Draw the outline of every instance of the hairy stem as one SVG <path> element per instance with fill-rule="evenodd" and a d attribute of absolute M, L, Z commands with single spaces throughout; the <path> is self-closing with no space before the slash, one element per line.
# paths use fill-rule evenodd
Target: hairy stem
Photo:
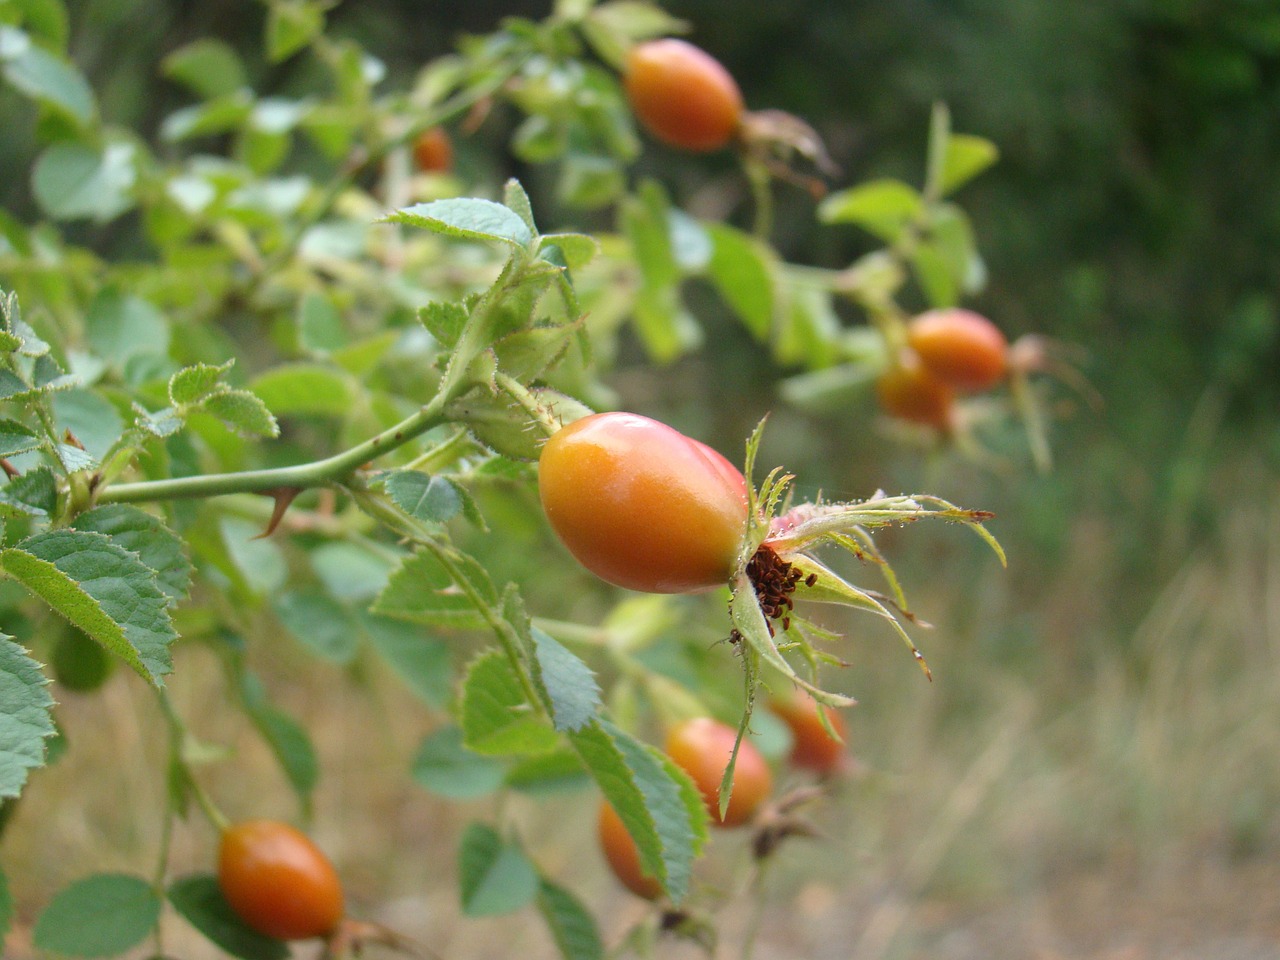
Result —
<path fill-rule="evenodd" d="M 397 425 L 345 451 L 325 459 L 287 467 L 109 485 L 97 491 L 96 503 L 130 503 L 171 499 L 205 497 L 227 494 L 260 492 L 292 487 L 304 489 L 328 484 L 349 476 L 362 465 L 407 443 L 446 420 L 442 412 L 446 397 L 441 393 L 429 404 Z"/>

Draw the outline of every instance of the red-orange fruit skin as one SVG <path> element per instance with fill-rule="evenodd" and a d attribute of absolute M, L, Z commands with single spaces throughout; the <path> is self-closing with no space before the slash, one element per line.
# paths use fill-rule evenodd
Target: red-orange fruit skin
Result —
<path fill-rule="evenodd" d="M 700 717 L 683 721 L 669 729 L 666 740 L 666 750 L 671 759 L 687 773 L 697 787 L 702 796 L 713 825 L 731 828 L 748 822 L 767 799 L 772 789 L 772 773 L 762 754 L 749 740 L 744 739 L 739 749 L 730 802 L 722 820 L 719 815 L 719 787 L 730 759 L 736 735 L 734 728 L 709 717 Z"/>
<path fill-rule="evenodd" d="M 645 874 L 642 868 L 639 851 L 620 817 L 608 802 L 604 801 L 600 806 L 598 820 L 599 841 L 606 860 L 616 878 L 628 889 L 641 898 L 652 900 L 659 898 L 664 891 L 657 879 Z"/>
<path fill-rule="evenodd" d="M 1008 343 L 1003 333 L 989 319 L 975 312 L 959 308 L 930 310 L 914 318 L 908 325 L 908 343 L 932 374 L 956 390 L 967 392 L 977 392 L 992 388 L 1005 378 L 1008 367 Z"/>
<path fill-rule="evenodd" d="M 445 129 L 438 127 L 432 127 L 420 134 L 413 144 L 413 156 L 419 171 L 430 173 L 448 173 L 453 167 L 453 150 L 452 141 Z"/>
<path fill-rule="evenodd" d="M 332 864 L 307 836 L 286 823 L 268 820 L 250 820 L 233 825 L 223 833 L 219 850 L 218 883 L 229 905 L 248 926 L 262 934 L 282 940 L 294 940 L 331 935 L 342 920 L 344 911 L 342 886 Z"/>
<path fill-rule="evenodd" d="M 539 492 L 549 523 L 574 557 L 597 576 L 621 587 L 652 593 L 688 593 L 724 585 L 731 576 L 745 531 L 747 508 L 746 484 L 741 472 L 716 451 L 660 422 L 630 413 L 601 413 L 568 424 L 548 440 L 539 457 Z"/>
<path fill-rule="evenodd" d="M 931 373 L 913 351 L 904 351 L 897 364 L 887 369 L 876 381 L 876 392 L 882 409 L 892 417 L 933 427 L 944 432 L 951 429 L 954 409 L 954 389 Z"/>
<path fill-rule="evenodd" d="M 769 707 L 791 730 L 793 742 L 789 760 L 792 765 L 824 775 L 835 773 L 845 764 L 847 756 L 844 742 L 847 736 L 847 728 L 843 715 L 828 707 L 821 707 L 808 693 L 798 692 L 791 696 L 770 700 Z M 840 739 L 833 739 L 823 724 L 818 712 L 825 709 L 828 720 Z"/>
<path fill-rule="evenodd" d="M 743 108 L 742 94 L 735 80 L 719 61 L 701 49 L 682 40 L 668 38 L 639 43 L 629 51 L 624 72 L 624 87 L 633 111 L 644 126 L 658 139 L 674 147 L 696 152 L 712 151 L 723 147 L 734 137 L 741 123 Z"/>

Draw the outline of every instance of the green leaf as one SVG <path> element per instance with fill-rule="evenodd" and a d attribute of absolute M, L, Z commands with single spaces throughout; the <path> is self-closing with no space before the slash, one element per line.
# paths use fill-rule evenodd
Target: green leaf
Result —
<path fill-rule="evenodd" d="M 689 274 L 700 274 L 708 268 L 714 251 L 712 239 L 707 230 L 699 221 L 678 208 L 673 207 L 668 210 L 668 230 L 671 252 L 680 269 Z"/>
<path fill-rule="evenodd" d="M 0 517 L 47 516 L 55 512 L 58 498 L 57 481 L 51 469 L 45 465 L 9 480 L 0 490 Z"/>
<path fill-rule="evenodd" d="M 847 363 L 791 377 L 780 382 L 779 393 L 789 403 L 804 411 L 820 414 L 846 411 L 851 404 L 867 394 L 883 368 L 883 364 Z"/>
<path fill-rule="evenodd" d="M 255 675 L 245 672 L 240 675 L 240 686 L 247 714 L 275 756 L 291 785 L 304 804 L 308 803 L 319 778 L 319 765 L 309 732 L 289 715 L 268 703 L 261 683 Z"/>
<path fill-rule="evenodd" d="M 243 390 L 228 390 L 213 395 L 204 402 L 203 408 L 241 435 L 274 438 L 279 435 L 279 425 L 264 402 L 254 394 Z"/>
<path fill-rule="evenodd" d="M 159 586 L 173 602 L 177 602 L 185 597 L 190 587 L 191 566 L 184 553 L 182 540 L 154 516 L 136 507 L 125 504 L 112 504 L 97 507 L 78 516 L 72 524 L 76 529 L 104 534 L 125 549 L 136 554 L 143 563 L 156 574 Z"/>
<path fill-rule="evenodd" d="M 493 792 L 503 783 L 504 768 L 501 762 L 493 758 L 481 756 L 465 748 L 461 728 L 448 726 L 437 730 L 424 739 L 415 758 L 412 769 L 412 778 L 422 787 L 443 797 L 460 800 L 477 798 Z"/>
<path fill-rule="evenodd" d="M 92 90 L 80 71 L 71 64 L 34 44 L 20 31 L 9 28 L 0 28 L 4 36 L 0 40 L 0 54 L 4 55 L 0 71 L 11 85 L 26 95 L 62 111 L 84 127 L 93 121 L 96 109 Z"/>
<path fill-rule="evenodd" d="M 277 615 L 291 633 L 312 652 L 333 663 L 346 664 L 352 660 L 358 648 L 359 628 L 351 612 L 319 588 L 307 587 L 287 592 L 275 600 L 274 608 Z"/>
<path fill-rule="evenodd" d="M 159 917 L 162 901 L 150 883 L 142 878 L 121 874 L 96 874 L 80 880 L 59 892 L 40 915 L 34 928 L 34 942 L 40 950 L 80 957 L 104 957 L 119 954 L 140 942 L 154 929 Z"/>
<path fill-rule="evenodd" d="M 650 288 L 666 288 L 678 283 L 682 274 L 673 253 L 669 214 L 670 206 L 665 192 L 658 184 L 648 181 L 641 185 L 638 195 L 626 199 L 620 207 L 622 230 L 631 244 L 633 253 L 641 269 L 644 285 Z"/>
<path fill-rule="evenodd" d="M 351 412 L 352 394 L 349 379 L 340 370 L 319 364 L 296 363 L 277 366 L 258 377 L 251 383 L 251 388 L 266 406 L 277 415 L 300 415 L 343 416 Z"/>
<path fill-rule="evenodd" d="M 234 361 L 230 360 L 225 363 L 217 366 L 200 363 L 180 369 L 169 379 L 168 392 L 171 403 L 175 406 L 180 406 L 197 404 L 223 389 L 221 378 L 231 367 Z"/>
<path fill-rule="evenodd" d="M 774 341 L 776 357 L 781 364 L 813 368 L 826 366 L 835 360 L 842 331 L 841 323 L 833 305 L 831 291 L 815 286 L 799 283 L 788 285 L 786 311 Z"/>
<path fill-rule="evenodd" d="M 564 960 L 603 960 L 605 954 L 602 940 L 593 916 L 571 892 L 543 878 L 539 883 L 536 900 L 537 909 L 543 917 Z"/>
<path fill-rule="evenodd" d="M 573 271 L 589 264 L 599 253 L 600 246 L 597 240 L 589 235 L 574 233 L 543 234 L 539 238 L 539 251 L 554 247 L 559 250 L 565 265 Z"/>
<path fill-rule="evenodd" d="M 461 304 L 450 302 L 432 302 L 419 311 L 419 319 L 431 335 L 442 347 L 451 348 L 457 344 L 469 317 L 469 311 Z"/>
<path fill-rule="evenodd" d="M 539 379 L 562 359 L 581 334 L 581 328 L 577 323 L 555 326 L 539 326 L 515 332 L 501 339 L 494 347 L 500 369 L 523 384 Z"/>
<path fill-rule="evenodd" d="M 447 643 L 431 637 L 419 626 L 361 612 L 360 621 L 377 652 L 416 695 L 430 705 L 443 708 L 452 696 L 453 667 L 450 648 Z"/>
<path fill-rule="evenodd" d="M 396 560 L 380 552 L 384 549 L 380 544 L 373 549 L 361 543 L 332 541 L 321 545 L 310 552 L 309 558 L 312 568 L 323 583 L 330 595 L 339 600 L 366 606 L 385 586 Z"/>
<path fill-rule="evenodd" d="M 588 13 L 581 23 L 584 35 L 601 59 L 618 69 L 625 67 L 627 51 L 638 41 L 687 32 L 688 24 L 672 16 L 658 6 L 639 0 L 613 0 L 599 5 Z"/>
<path fill-rule="evenodd" d="M 952 269 L 952 265 L 937 245 L 930 243 L 922 243 L 915 248 L 912 257 L 912 265 L 916 276 L 931 305 L 935 307 L 953 306 L 959 301 L 960 284 Z"/>
<path fill-rule="evenodd" d="M 776 295 L 775 290 L 776 259 L 771 250 L 758 240 L 732 227 L 722 224 L 712 224 L 706 228 L 714 244 L 709 267 L 710 277 L 719 292 L 757 340 L 766 341 L 774 324 Z"/>
<path fill-rule="evenodd" d="M 325 25 L 324 8 L 318 4 L 301 0 L 273 0 L 269 9 L 266 33 L 266 46 L 268 58 L 272 63 L 281 62 L 304 48 L 323 33 Z"/>
<path fill-rule="evenodd" d="M 505 655 L 496 649 L 482 654 L 471 663 L 463 683 L 459 714 L 465 745 L 475 752 L 488 755 L 528 754 L 550 751 L 559 743 L 556 734 L 542 719 L 532 712 L 518 675 Z"/>
<path fill-rule="evenodd" d="M 532 627 L 531 634 L 539 679 L 550 700 L 555 729 L 559 731 L 574 731 L 586 725 L 596 714 L 600 706 L 600 691 L 592 671 L 580 658 L 542 630 Z"/>
<path fill-rule="evenodd" d="M 239 57 L 231 47 L 222 41 L 210 38 L 202 38 L 185 45 L 167 55 L 161 63 L 161 70 L 164 75 L 181 84 L 203 100 L 231 93 L 247 85 L 247 78 Z"/>
<path fill-rule="evenodd" d="M 527 227 L 531 234 L 537 234 L 531 203 L 527 194 L 517 179 L 510 179 L 504 184 L 503 199 L 503 205 L 517 214 Z"/>
<path fill-rule="evenodd" d="M 529 859 L 517 845 L 507 843 L 491 828 L 479 823 L 471 823 L 462 838 L 459 854 L 459 883 L 463 912 L 471 917 L 490 916 L 512 912 L 529 904 L 537 893 L 539 882 L 537 873 Z"/>
<path fill-rule="evenodd" d="M 427 202 L 400 210 L 385 217 L 382 221 L 400 223 L 429 230 L 446 236 L 477 241 L 498 241 L 524 251 L 533 243 L 533 232 L 519 215 L 507 207 L 489 200 L 473 198 L 464 198 Z"/>
<path fill-rule="evenodd" d="M 32 386 L 7 369 L 0 369 L 0 400 L 25 399 L 25 396 L 33 392 Z"/>
<path fill-rule="evenodd" d="M 943 196 L 949 194 L 984 171 L 998 160 L 999 152 L 995 144 L 985 138 L 963 134 L 952 134 L 947 142 L 943 166 L 941 188 Z"/>
<path fill-rule="evenodd" d="M 286 960 L 290 950 L 284 942 L 267 937 L 251 929 L 243 922 L 226 901 L 215 877 L 209 874 L 199 874 L 181 878 L 173 882 L 167 890 L 168 898 L 176 910 L 202 934 L 225 952 L 242 960 Z"/>
<path fill-rule="evenodd" d="M 681 303 L 676 286 L 642 289 L 634 304 L 634 318 L 635 328 L 650 356 L 658 363 L 666 363 L 700 346 L 703 338 L 697 322 Z"/>
<path fill-rule="evenodd" d="M 298 309 L 297 322 L 299 342 L 303 349 L 315 354 L 324 355 L 340 350 L 348 343 L 347 331 L 341 314 L 329 298 L 320 293 L 310 292 L 303 297 Z"/>
<path fill-rule="evenodd" d="M 69 35 L 68 13 L 62 0 L 18 0 L 16 6 L 20 10 L 24 27 L 32 34 L 45 41 L 45 45 L 54 49 L 65 49 Z"/>
<path fill-rule="evenodd" d="M 0 420 L 0 457 L 9 457 L 36 449 L 43 445 L 43 439 L 32 429 L 17 421 L 5 418 Z"/>
<path fill-rule="evenodd" d="M 569 749 L 559 748 L 549 753 L 529 756 L 518 761 L 507 771 L 504 781 L 508 787 L 529 794 L 537 795 L 580 789 L 588 779 L 587 774 L 577 753 Z"/>
<path fill-rule="evenodd" d="M 661 881 L 672 900 L 678 902 L 687 894 L 693 861 L 706 839 L 707 815 L 700 796 L 691 782 L 668 758 L 605 721 L 598 719 L 568 736 L 601 791 L 620 816 L 637 845 L 644 870 Z"/>
<path fill-rule="evenodd" d="M 120 439 L 125 427 L 117 407 L 101 393 L 84 389 L 70 389 L 51 394 L 50 399 L 57 429 L 63 436 L 68 430 L 92 457 L 100 458 L 108 454 Z"/>
<path fill-rule="evenodd" d="M 60 529 L 31 537 L 0 553 L 0 560 L 8 574 L 44 600 L 54 610 L 127 663 L 145 679 L 158 687 L 171 668 L 170 644 L 177 638 L 169 618 L 167 598 L 158 585 L 156 575 L 132 554 L 102 534 Z"/>
<path fill-rule="evenodd" d="M 206 102 L 178 110 L 167 116 L 162 123 L 160 131 L 162 139 L 168 142 L 178 142 L 189 138 L 227 133 L 238 129 L 246 123 L 252 111 L 253 101 L 251 94 L 246 90 L 239 90 L 211 99 Z"/>
<path fill-rule="evenodd" d="M 17 797 L 26 781 L 29 769 L 42 767 L 46 761 L 46 739 L 56 734 L 51 713 L 54 703 L 48 688 L 49 681 L 42 672 L 39 664 L 28 656 L 26 651 L 5 634 L 0 633 L 0 799 Z"/>
<path fill-rule="evenodd" d="M 458 591 L 450 575 L 430 551 L 421 550 L 402 562 L 401 566 L 393 572 L 386 587 L 372 605 L 373 612 L 399 619 L 434 626 L 481 628 L 486 625 L 469 598 Z M 471 559 L 463 563 L 484 599 L 491 603 L 496 602 L 497 596 L 485 572 Z"/>
<path fill-rule="evenodd" d="M 233 568 L 232 575 L 238 574 L 245 589 L 256 595 L 271 595 L 280 589 L 287 580 L 288 571 L 285 559 L 280 549 L 272 540 L 258 537 L 260 527 L 250 522 L 233 517 L 225 516 L 219 519 L 219 530 L 222 542 Z"/>
<path fill-rule="evenodd" d="M 924 209 L 923 199 L 917 190 L 904 182 L 892 179 L 881 179 L 867 182 L 858 186 L 831 194 L 819 205 L 817 213 L 820 220 L 826 223 L 854 223 L 890 243 L 898 239 L 906 225 L 918 218 Z"/>
<path fill-rule="evenodd" d="M 387 493 L 399 508 L 416 519 L 433 523 L 445 523 L 459 515 L 462 509 L 462 499 L 454 482 L 443 477 L 433 477 L 421 472 L 412 470 L 399 470 L 383 475 L 380 479 Z"/>
<path fill-rule="evenodd" d="M 41 154 L 32 173 L 32 189 L 37 202 L 48 216 L 61 220 L 91 219 L 99 223 L 108 222 L 131 208 L 134 203 L 131 193 L 136 182 L 135 147 L 127 142 L 108 143 L 99 151 L 78 143 L 60 142 L 52 145 Z"/>
<path fill-rule="evenodd" d="M 123 293 L 114 286 L 102 290 L 89 305 L 85 318 L 88 343 L 94 354 L 121 369 L 135 356 L 150 354 L 167 354 L 169 347 L 169 327 L 163 315 L 150 303 L 135 295 Z"/>
<path fill-rule="evenodd" d="M 35 516 L 47 516 L 56 512 L 58 496 L 57 481 L 50 467 L 40 466 L 8 481 L 0 490 L 0 517 Z"/>

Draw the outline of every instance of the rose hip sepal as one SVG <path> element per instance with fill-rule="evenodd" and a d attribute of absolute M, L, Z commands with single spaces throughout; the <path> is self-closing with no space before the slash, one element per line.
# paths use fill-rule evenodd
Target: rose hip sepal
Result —
<path fill-rule="evenodd" d="M 895 614 L 894 607 L 904 619 L 915 621 L 891 568 L 874 545 L 871 529 L 928 518 L 967 524 L 994 550 L 1004 565 L 1006 557 L 997 541 L 982 525 L 993 514 L 958 507 L 938 497 L 924 495 L 887 497 L 881 494 L 863 502 L 803 503 L 779 512 L 792 477 L 775 468 L 756 489 L 750 480 L 763 426 L 763 421 L 748 443 L 746 467 L 749 521 L 731 586 L 731 641 L 751 651 L 743 660 L 750 692 L 758 686 L 760 661 L 783 674 L 820 703 L 837 707 L 854 705 L 853 698 L 821 689 L 812 680 L 799 676 L 783 651 L 799 651 L 814 666 L 823 661 L 840 663 L 822 648 L 838 637 L 795 613 L 795 601 L 801 599 L 854 607 L 883 617 L 908 647 L 927 677 L 932 677 L 926 662 Z M 814 550 L 827 544 L 879 565 L 889 585 L 889 597 L 853 585 L 815 557 Z"/>

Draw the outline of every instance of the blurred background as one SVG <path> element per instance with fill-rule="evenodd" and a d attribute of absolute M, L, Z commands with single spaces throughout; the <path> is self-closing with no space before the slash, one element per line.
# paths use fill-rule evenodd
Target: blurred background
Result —
<path fill-rule="evenodd" d="M 865 636 L 845 686 L 862 700 L 849 719 L 861 773 L 815 816 L 826 840 L 784 848 L 767 878 L 759 958 L 1280 958 L 1280 230 L 1280 7 L 1265 0 L 901 0 L 897 2 L 674 0 L 666 5 L 739 80 L 750 108 L 784 108 L 813 122 L 843 170 L 837 187 L 884 175 L 919 183 L 931 103 L 949 104 L 955 129 L 994 140 L 1002 159 L 959 197 L 973 218 L 991 282 L 971 303 L 1014 337 L 1033 330 L 1080 346 L 1082 369 L 1104 400 L 1097 410 L 1062 390 L 1051 437 L 1057 464 L 1047 476 L 902 448 L 876 429 L 872 399 L 837 416 L 810 417 L 780 406 L 778 369 L 708 297 L 692 294 L 711 346 L 659 373 L 624 354 L 612 381 L 628 407 L 681 425 L 729 453 L 764 412 L 777 408 L 764 459 L 799 473 L 802 492 L 851 497 L 923 489 L 999 515 L 992 525 L 1011 558 L 1008 572 L 957 531 L 920 529 L 886 542 L 917 610 L 936 627 L 919 638 L 936 676 L 930 686 L 885 631 Z M 352 865 L 353 886 L 371 909 L 424 926 L 441 957 L 505 956 L 523 921 L 466 924 L 453 917 L 450 843 L 463 816 L 441 802 L 364 795 L 361 770 L 401 762 L 416 741 L 411 730 L 368 755 L 358 725 L 395 726 L 396 700 L 371 705 L 325 677 L 283 695 L 317 730 L 325 766 L 317 832 Z M 152 131 L 183 97 L 156 74 L 162 55 L 202 34 L 220 36 L 243 50 L 262 30 L 262 8 L 232 1 L 89 0 L 71 3 L 74 59 L 88 73 L 112 120 Z M 333 23 L 381 54 L 399 85 L 466 31 L 486 31 L 505 15 L 545 16 L 547 3 L 486 0 L 460 4 L 351 0 L 332 11 Z M 683 205 L 717 211 L 745 208 L 745 189 L 730 157 L 684 157 L 649 143 L 642 170 L 662 178 Z M 815 227 L 812 197 L 782 186 L 774 242 L 790 261 L 842 268 L 874 243 L 850 227 Z M 494 145 L 509 134 L 499 119 L 459 146 L 461 176 L 485 189 L 519 173 L 548 221 L 600 229 L 591 218 L 557 208 L 549 172 L 494 166 Z M 55 843 L 33 825 L 6 838 L 8 864 L 56 864 L 48 851 L 129 834 L 127 811 L 101 809 Z M 588 809 L 571 796 L 533 812 L 543 862 L 589 863 L 594 855 L 561 811 Z M 27 123 L 0 137 L 0 201 L 29 221 Z M 131 700 L 113 687 L 106 704 L 66 704 L 115 744 L 147 749 Z M 40 777 L 42 791 L 88 782 L 101 758 L 79 751 Z M 609 887 L 599 864 L 600 884 L 582 891 L 619 930 L 641 908 Z M 290 62 L 253 77 L 260 92 L 304 85 L 307 79 Z M 735 942 L 756 908 L 745 898 L 726 908 L 725 942 Z M 711 867 L 730 886 L 743 851 L 726 850 Z M 132 854 L 103 841 L 103 866 Z M 539 934 L 530 934 L 529 956 L 550 955 Z M 201 732 L 218 740 L 216 701 Z M 698 955 L 674 944 L 660 956 Z M 20 109 L 0 92 L 0 114 Z"/>

